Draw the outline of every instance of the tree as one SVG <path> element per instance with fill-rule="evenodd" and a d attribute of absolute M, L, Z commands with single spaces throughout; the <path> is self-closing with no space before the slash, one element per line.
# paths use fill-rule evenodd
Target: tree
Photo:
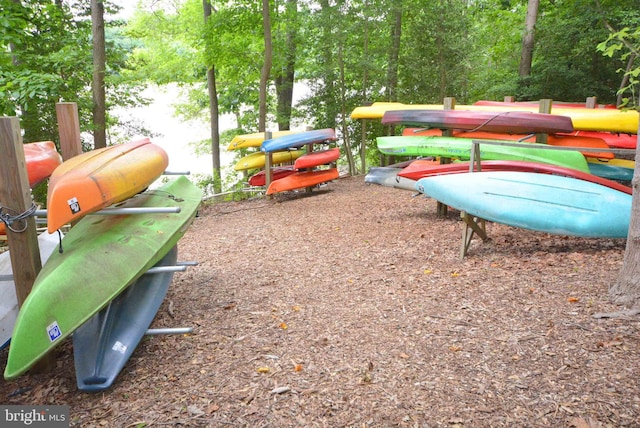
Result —
<path fill-rule="evenodd" d="M 264 61 L 261 72 L 260 79 L 259 120 L 259 131 L 264 132 L 266 129 L 267 102 L 268 86 L 272 63 L 273 53 L 271 32 L 270 5 L 269 0 L 262 0 L 262 15 L 263 23 L 264 45 Z"/>
<path fill-rule="evenodd" d="M 207 73 L 207 85 L 209 102 L 210 120 L 211 149 L 212 153 L 212 164 L 214 193 L 221 193 L 222 189 L 221 180 L 220 146 L 219 125 L 219 113 L 215 71 L 215 64 L 210 64 L 206 63 Z M 212 11 L 211 3 L 207 0 L 203 0 L 203 8 L 205 27 L 209 22 Z M 206 31 L 204 35 L 206 45 L 208 45 L 210 39 L 213 35 Z"/>
<path fill-rule="evenodd" d="M 633 192 L 631 217 L 622 268 L 615 284 L 610 287 L 609 294 L 613 301 L 630 308 L 640 311 L 640 169 L 640 163 L 636 162 L 632 184 Z M 599 45 L 598 49 L 606 55 L 610 57 L 623 52 L 622 59 L 637 58 L 640 53 L 640 26 L 633 29 L 627 27 L 610 35 L 608 39 Z M 640 65 L 636 64 L 633 68 L 627 67 L 623 81 L 627 81 L 628 85 L 620 90 L 621 93 L 628 89 L 633 95 L 639 82 L 640 70 Z M 627 106 L 638 109 L 637 99 L 633 99 Z M 640 136 L 635 153 L 636 159 L 640 158 Z"/>
<path fill-rule="evenodd" d="M 539 0 L 528 0 L 528 4 L 525 23 L 525 29 L 522 41 L 522 49 L 519 70 L 519 76 L 522 78 L 529 76 L 531 72 L 532 61 L 535 42 L 534 33 L 536 23 L 538 14 Z"/>
<path fill-rule="evenodd" d="M 94 148 L 102 148 L 106 147 L 106 126 L 105 85 L 106 59 L 104 17 L 104 5 L 102 0 L 91 0 L 91 15 L 93 42 L 93 73 L 92 86 L 93 102 Z"/>

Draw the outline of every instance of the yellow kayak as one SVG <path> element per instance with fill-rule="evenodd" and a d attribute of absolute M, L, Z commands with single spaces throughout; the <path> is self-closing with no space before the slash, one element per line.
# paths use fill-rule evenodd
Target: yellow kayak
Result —
<path fill-rule="evenodd" d="M 586 131 L 603 131 L 629 133 L 636 134 L 638 130 L 638 111 L 625 111 L 613 109 L 593 109 L 552 107 L 551 114 L 569 116 L 572 120 L 574 129 Z M 356 107 L 351 114 L 351 119 L 381 119 L 386 111 L 401 110 L 443 109 L 443 104 L 429 104 L 413 105 L 394 102 L 377 102 L 369 106 Z M 495 112 L 514 111 L 525 111 L 538 112 L 538 105 L 498 106 L 456 105 L 455 110 L 476 111 L 491 111 Z"/>
<path fill-rule="evenodd" d="M 265 165 L 265 153 L 261 152 L 256 152 L 244 157 L 238 161 L 234 167 L 234 170 L 238 171 L 263 168 Z M 293 161 L 306 153 L 306 150 L 293 150 L 289 151 L 272 152 L 272 161 L 274 165 Z"/>
<path fill-rule="evenodd" d="M 232 139 L 230 144 L 227 148 L 227 150 L 237 150 L 243 148 L 260 147 L 265 138 L 264 139 L 265 133 L 260 131 L 259 133 L 245 134 L 236 136 Z M 302 131 L 293 131 L 287 130 L 285 131 L 276 131 L 272 132 L 272 138 L 276 138 L 287 135 L 288 135 Z"/>

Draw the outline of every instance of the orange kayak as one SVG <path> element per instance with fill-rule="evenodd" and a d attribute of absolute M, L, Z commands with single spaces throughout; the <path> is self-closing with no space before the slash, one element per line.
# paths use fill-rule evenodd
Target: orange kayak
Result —
<path fill-rule="evenodd" d="M 340 149 L 336 147 L 331 149 L 310 152 L 302 156 L 295 160 L 294 167 L 296 169 L 302 169 L 311 168 L 322 165 L 331 163 L 339 159 L 340 153 Z"/>
<path fill-rule="evenodd" d="M 569 135 L 549 134 L 547 137 L 547 144 L 554 146 L 573 147 L 578 147 L 587 149 L 610 149 L 609 145 L 603 139 L 595 137 L 578 135 Z M 478 131 L 468 132 L 459 131 L 453 133 L 453 137 L 476 139 L 506 140 L 511 141 L 535 142 L 535 135 L 496 133 Z M 438 129 L 405 128 L 403 131 L 403 136 L 438 136 L 442 135 L 442 131 Z M 604 159 L 613 159 L 615 155 L 609 152 L 582 151 L 583 156 Z"/>
<path fill-rule="evenodd" d="M 297 172 L 280 179 L 272 182 L 268 188 L 266 194 L 269 195 L 275 193 L 315 186 L 318 184 L 336 179 L 340 176 L 337 168 L 331 168 L 329 169 Z"/>
<path fill-rule="evenodd" d="M 68 223 L 86 215 L 127 199 L 144 190 L 163 173 L 168 164 L 168 156 L 162 148 L 152 143 L 147 137 L 133 142 L 99 149 L 81 154 L 62 163 L 51 175 L 47 197 L 47 215 L 48 231 L 51 233 Z"/>
<path fill-rule="evenodd" d="M 57 151 L 55 144 L 51 141 L 44 141 L 42 142 L 37 142 L 24 144 L 24 151 L 29 183 L 32 187 L 48 178 L 52 173 L 62 162 L 61 157 Z"/>

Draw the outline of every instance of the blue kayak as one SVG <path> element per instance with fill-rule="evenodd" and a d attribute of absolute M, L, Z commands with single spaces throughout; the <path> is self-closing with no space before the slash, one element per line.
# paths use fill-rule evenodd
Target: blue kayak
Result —
<path fill-rule="evenodd" d="M 85 391 L 100 391 L 110 387 L 134 351 L 152 322 L 165 297 L 173 277 L 173 272 L 145 273 L 117 297 L 107 306 L 76 330 L 73 335 L 74 362 L 78 389 Z M 173 247 L 155 266 L 171 266 L 176 264 L 177 256 L 177 247 Z"/>
<path fill-rule="evenodd" d="M 263 141 L 261 148 L 261 152 L 271 152 L 300 147 L 309 144 L 323 143 L 336 140 L 335 130 L 331 128 L 327 128 L 325 129 L 315 130 L 291 134 Z"/>
<path fill-rule="evenodd" d="M 417 190 L 447 205 L 486 220 L 526 229 L 561 235 L 597 238 L 627 238 L 630 219 L 632 195 L 595 183 L 568 177 L 527 172 L 493 171 L 434 176 L 418 180 L 416 184 Z"/>

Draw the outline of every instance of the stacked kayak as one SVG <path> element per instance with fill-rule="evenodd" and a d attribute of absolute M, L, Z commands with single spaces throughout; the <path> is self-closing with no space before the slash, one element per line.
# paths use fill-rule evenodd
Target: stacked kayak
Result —
<path fill-rule="evenodd" d="M 146 138 L 132 142 L 108 147 L 87 152 L 69 159 L 56 168 L 50 178 L 47 196 L 47 229 L 51 233 L 68 223 L 118 202 L 123 201 L 144 190 L 162 174 L 168 165 L 168 156 L 162 148 L 154 144 L 149 139 Z"/>
<path fill-rule="evenodd" d="M 90 215 L 82 217 L 66 235 L 62 242 L 63 252 L 54 252 L 49 258 L 35 280 L 32 291 L 25 300 L 18 314 L 13 332 L 4 377 L 9 380 L 18 377 L 106 306 L 165 256 L 187 230 L 195 215 L 202 198 L 202 192 L 183 175 L 157 188 L 136 195 L 119 204 L 117 208 L 170 208 L 173 212 L 162 211 L 150 213 L 96 216 Z"/>

